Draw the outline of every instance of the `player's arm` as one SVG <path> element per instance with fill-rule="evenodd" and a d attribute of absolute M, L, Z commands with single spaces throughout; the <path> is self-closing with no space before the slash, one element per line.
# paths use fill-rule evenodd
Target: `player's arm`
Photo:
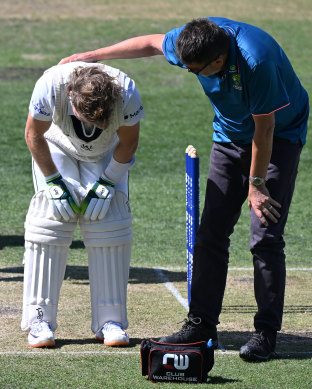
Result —
<path fill-rule="evenodd" d="M 148 57 L 158 55 L 163 55 L 162 45 L 165 35 L 163 34 L 153 34 L 149 35 L 139 36 L 125 40 L 116 44 L 95 50 L 82 53 L 77 53 L 63 59 L 58 63 L 61 64 L 77 61 L 94 62 L 105 60 L 118 59 L 126 59 Z"/>
<path fill-rule="evenodd" d="M 140 126 L 140 122 L 138 122 L 134 125 L 130 126 L 123 126 L 119 128 L 117 132 L 119 139 L 119 143 L 116 147 L 112 158 L 104 173 L 104 177 L 115 184 L 121 181 L 124 176 L 130 168 L 134 163 L 135 159 L 135 153 L 138 146 Z"/>
<path fill-rule="evenodd" d="M 252 145 L 252 157 L 250 171 L 250 177 L 256 177 L 265 178 L 267 173 L 268 166 L 271 158 L 273 143 L 273 138 L 275 123 L 275 117 L 274 113 L 267 115 L 253 115 L 255 126 L 255 130 Z M 277 219 L 280 215 L 276 209 L 282 207 L 278 202 L 271 198 L 264 181 L 261 185 L 257 186 L 250 182 L 249 185 L 249 199 L 248 204 L 250 208 L 252 207 L 258 217 L 264 225 L 268 225 L 267 219 L 268 219 L 276 223 Z"/>
<path fill-rule="evenodd" d="M 36 162 L 46 179 L 47 186 L 46 193 L 48 199 L 53 213 L 57 220 L 61 220 L 63 218 L 67 221 L 76 216 L 75 215 L 80 213 L 79 202 L 77 195 L 75 195 L 73 186 L 69 190 L 69 183 L 65 181 L 57 169 L 52 159 L 48 144 L 43 134 L 48 130 L 51 125 L 52 121 L 43 121 L 34 119 L 29 112 L 25 130 L 25 139 L 33 158 Z"/>
<path fill-rule="evenodd" d="M 25 139 L 28 147 L 34 159 L 45 177 L 50 176 L 56 173 L 57 169 L 52 159 L 48 145 L 46 140 L 44 137 L 44 133 L 50 128 L 52 121 L 43 121 L 34 119 L 29 112 L 28 118 L 26 123 L 25 134 Z"/>
<path fill-rule="evenodd" d="M 136 151 L 138 146 L 139 138 L 140 122 L 139 122 L 132 126 L 123 126 L 119 128 L 117 132 L 119 139 L 119 143 L 116 148 L 114 152 L 114 158 L 121 163 L 127 163 L 132 160 Z"/>

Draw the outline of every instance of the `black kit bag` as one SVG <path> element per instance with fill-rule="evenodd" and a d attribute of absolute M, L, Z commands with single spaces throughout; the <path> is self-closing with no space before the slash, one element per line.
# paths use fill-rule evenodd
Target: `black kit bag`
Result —
<path fill-rule="evenodd" d="M 206 382 L 208 373 L 212 368 L 214 364 L 214 352 L 215 346 L 211 340 L 209 342 L 205 341 L 187 344 L 175 344 L 161 343 L 151 339 L 146 339 L 141 342 L 140 351 L 141 356 L 142 376 L 148 376 L 148 379 L 154 382 L 192 383 L 201 383 Z"/>

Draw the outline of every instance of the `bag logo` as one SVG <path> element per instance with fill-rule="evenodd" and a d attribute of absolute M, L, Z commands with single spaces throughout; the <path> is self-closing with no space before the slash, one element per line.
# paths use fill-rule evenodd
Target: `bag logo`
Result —
<path fill-rule="evenodd" d="M 169 354 L 165 354 L 163 357 L 163 366 L 168 369 L 172 369 L 174 368 L 178 370 L 184 370 L 188 369 L 189 365 L 189 357 L 186 355 Z M 168 364 L 168 359 L 172 360 L 173 358 L 173 366 L 172 364 Z"/>

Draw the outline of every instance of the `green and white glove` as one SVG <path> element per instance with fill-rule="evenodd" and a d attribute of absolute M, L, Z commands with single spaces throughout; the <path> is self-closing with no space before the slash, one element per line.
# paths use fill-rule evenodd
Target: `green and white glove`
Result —
<path fill-rule="evenodd" d="M 78 203 L 77 196 L 71 193 L 68 187 L 70 186 L 62 176 L 60 173 L 57 173 L 53 176 L 49 176 L 46 180 L 47 185 L 46 190 L 46 194 L 53 212 L 53 215 L 59 220 L 63 218 L 66 222 L 73 218 L 78 214 L 80 214 L 80 208 L 77 203 Z"/>
<path fill-rule="evenodd" d="M 114 187 L 114 183 L 111 182 L 102 177 L 100 177 L 93 185 L 85 197 L 81 205 L 81 213 L 84 219 L 93 221 L 98 220 L 103 220 L 109 208 L 110 203 L 115 191 Z"/>

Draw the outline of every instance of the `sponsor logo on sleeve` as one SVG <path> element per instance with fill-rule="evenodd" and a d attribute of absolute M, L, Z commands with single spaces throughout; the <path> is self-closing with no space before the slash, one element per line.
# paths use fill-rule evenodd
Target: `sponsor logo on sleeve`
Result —
<path fill-rule="evenodd" d="M 45 109 L 44 105 L 43 105 L 39 103 L 32 102 L 34 109 L 34 110 L 40 114 L 41 114 L 48 117 L 48 116 L 52 116 L 51 115 L 50 113 L 45 111 L 44 109 Z"/>
<path fill-rule="evenodd" d="M 141 105 L 138 110 L 135 111 L 135 112 L 128 115 L 126 115 L 124 116 L 124 120 L 126 120 L 131 119 L 135 117 L 143 110 L 143 106 Z"/>

